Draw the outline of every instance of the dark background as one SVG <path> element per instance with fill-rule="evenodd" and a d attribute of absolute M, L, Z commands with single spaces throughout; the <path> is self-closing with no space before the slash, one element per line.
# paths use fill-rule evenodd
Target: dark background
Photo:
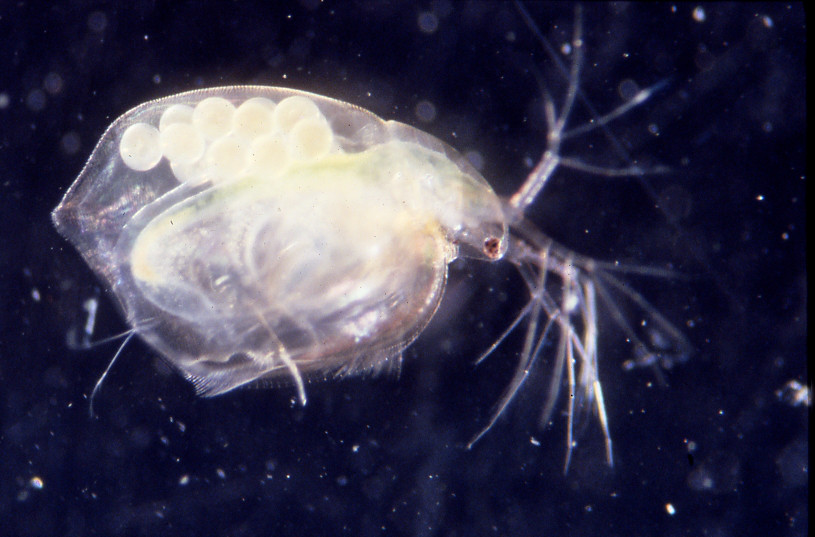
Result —
<path fill-rule="evenodd" d="M 478 369 L 470 362 L 500 333 L 526 298 L 510 264 L 453 263 L 447 298 L 432 325 L 407 352 L 402 376 L 311 384 L 306 408 L 293 404 L 294 389 L 245 390 L 204 400 L 140 341 L 128 345 L 96 399 L 97 419 L 88 418 L 88 394 L 116 349 L 116 343 L 74 351 L 65 342 L 85 324 L 84 300 L 100 298 L 95 340 L 126 330 L 112 298 L 50 223 L 49 216 L 109 122 L 145 100 L 200 87 L 234 84 L 280 85 L 325 94 L 425 129 L 481 162 L 482 174 L 504 195 L 516 189 L 546 145 L 537 72 L 561 103 L 564 79 L 513 4 L 493 2 L 341 2 L 304 0 L 275 8 L 264 2 L 132 2 L 130 9 L 102 2 L 3 2 L 0 8 L 0 209 L 0 535 L 807 535 L 808 523 L 808 407 L 791 405 L 775 393 L 793 378 L 806 385 L 805 144 L 804 12 L 800 4 L 702 4 L 703 18 L 691 4 L 591 4 L 584 7 L 585 57 L 580 92 L 599 112 L 621 104 L 621 87 L 665 84 L 661 92 L 611 125 L 613 140 L 598 133 L 571 140 L 562 152 L 597 165 L 620 166 L 635 158 L 646 166 L 666 165 L 672 171 L 643 180 L 598 178 L 560 170 L 530 214 L 542 229 L 570 247 L 598 258 L 675 269 L 683 276 L 661 280 L 633 278 L 629 281 L 685 332 L 695 349 L 687 362 L 665 372 L 666 386 L 649 370 L 622 371 L 631 351 L 611 322 L 603 322 L 601 370 L 616 456 L 614 469 L 605 466 L 601 435 L 594 419 L 583 420 L 570 472 L 563 475 L 565 421 L 561 412 L 543 432 L 535 426 L 552 352 L 511 410 L 471 452 L 461 447 L 485 422 L 514 368 L 519 341 L 513 338 Z M 572 38 L 574 6 L 530 4 L 526 7 L 546 39 L 558 50 Z M 418 119 L 417 104 L 431 102 L 436 112 L 431 122 Z M 593 114 L 580 104 L 571 124 L 585 123 Z"/>

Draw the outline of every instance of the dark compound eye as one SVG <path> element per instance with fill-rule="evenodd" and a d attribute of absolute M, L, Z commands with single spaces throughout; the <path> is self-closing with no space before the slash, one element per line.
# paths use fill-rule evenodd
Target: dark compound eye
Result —
<path fill-rule="evenodd" d="M 490 237 L 484 241 L 483 251 L 488 257 L 492 259 L 496 259 L 500 257 L 501 253 L 501 239 L 494 237 Z"/>

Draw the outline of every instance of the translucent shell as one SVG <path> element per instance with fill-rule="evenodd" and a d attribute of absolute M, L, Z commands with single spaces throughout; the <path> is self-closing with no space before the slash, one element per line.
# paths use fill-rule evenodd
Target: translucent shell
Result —
<path fill-rule="evenodd" d="M 134 330 L 193 382 L 200 394 L 214 395 L 262 378 L 280 375 L 355 373 L 378 370 L 399 364 L 402 350 L 416 338 L 436 311 L 444 290 L 448 263 L 460 255 L 499 259 L 506 249 L 506 228 L 500 202 L 486 181 L 454 150 L 436 138 L 402 123 L 384 120 L 354 105 L 295 90 L 255 86 L 237 86 L 193 91 L 145 103 L 122 115 L 107 129 L 82 172 L 52 215 L 60 233 L 72 242 L 95 272 L 110 284 Z"/>

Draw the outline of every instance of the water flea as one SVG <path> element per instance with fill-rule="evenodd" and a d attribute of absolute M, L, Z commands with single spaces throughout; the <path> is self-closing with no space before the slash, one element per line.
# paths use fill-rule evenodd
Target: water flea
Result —
<path fill-rule="evenodd" d="M 384 119 L 352 104 L 294 89 L 259 86 L 218 87 L 181 93 L 139 105 L 115 120 L 102 136 L 83 170 L 52 214 L 55 225 L 113 291 L 132 330 L 182 373 L 202 396 L 215 396 L 248 384 L 290 378 L 300 404 L 306 404 L 305 380 L 398 370 L 404 350 L 422 333 L 444 296 L 449 264 L 459 257 L 514 264 L 525 283 L 529 301 L 479 360 L 487 358 L 514 330 L 525 330 L 516 371 L 488 422 L 469 444 L 476 442 L 505 411 L 544 351 L 555 353 L 550 384 L 546 387 L 541 422 L 547 424 L 561 398 L 567 404 L 567 460 L 574 444 L 574 414 L 590 409 L 600 422 L 609 464 L 614 460 L 598 368 L 598 315 L 607 311 L 635 348 L 633 364 L 653 364 L 655 356 L 684 348 L 685 338 L 639 294 L 620 282 L 618 274 L 633 269 L 587 259 L 554 242 L 524 216 L 558 167 L 581 164 L 561 159 L 559 151 L 576 98 L 583 43 L 579 22 L 571 43 L 560 49 L 574 61 L 564 106 L 547 105 L 548 145 L 530 174 L 510 197 L 499 197 L 470 161 L 444 142 L 410 125 Z M 624 300 L 638 308 L 655 338 L 646 338 L 623 314 L 617 300 Z M 433 121 L 433 105 L 422 102 L 415 111 L 421 122 Z M 594 123 L 602 126 L 627 110 L 624 105 Z M 101 12 L 88 22 L 97 32 L 105 28 Z M 435 19 L 419 18 L 424 31 L 434 31 Z M 633 83 L 620 87 L 621 94 L 638 95 Z M 588 169 L 592 172 L 617 177 L 621 170 Z M 27 104 L 34 110 L 40 100 L 32 91 Z"/>

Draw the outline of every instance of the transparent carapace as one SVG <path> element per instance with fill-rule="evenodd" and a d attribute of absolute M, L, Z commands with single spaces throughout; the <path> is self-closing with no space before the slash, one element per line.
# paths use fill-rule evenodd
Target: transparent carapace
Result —
<path fill-rule="evenodd" d="M 302 402 L 306 400 L 303 379 L 392 370 L 400 365 L 403 350 L 415 340 L 433 316 L 444 293 L 449 263 L 461 256 L 514 263 L 526 283 L 530 301 L 485 356 L 512 330 L 525 325 L 526 334 L 516 373 L 486 427 L 472 439 L 474 443 L 503 412 L 523 384 L 547 341 L 557 350 L 541 420 L 547 422 L 563 386 L 569 387 L 567 453 L 573 444 L 573 417 L 578 410 L 592 409 L 602 425 L 609 464 L 613 456 L 598 370 L 598 308 L 601 301 L 635 346 L 634 363 L 651 363 L 660 351 L 676 352 L 685 339 L 637 293 L 619 283 L 610 267 L 582 257 L 558 245 L 523 217 L 556 168 L 565 164 L 558 152 L 578 90 L 581 39 L 578 23 L 574 39 L 575 57 L 567 97 L 560 107 L 547 100 L 548 146 L 538 165 L 514 195 L 502 200 L 466 159 L 442 141 L 406 124 L 384 120 L 355 105 L 292 89 L 257 86 L 235 86 L 196 90 L 145 103 L 120 116 L 104 133 L 87 164 L 52 215 L 59 232 L 74 244 L 94 271 L 111 287 L 132 329 L 195 385 L 199 395 L 212 396 L 265 379 L 292 378 Z M 651 318 L 668 344 L 659 349 L 638 337 L 611 296 L 621 294 Z M 599 122 L 611 120 L 648 96 L 646 91 Z"/>

